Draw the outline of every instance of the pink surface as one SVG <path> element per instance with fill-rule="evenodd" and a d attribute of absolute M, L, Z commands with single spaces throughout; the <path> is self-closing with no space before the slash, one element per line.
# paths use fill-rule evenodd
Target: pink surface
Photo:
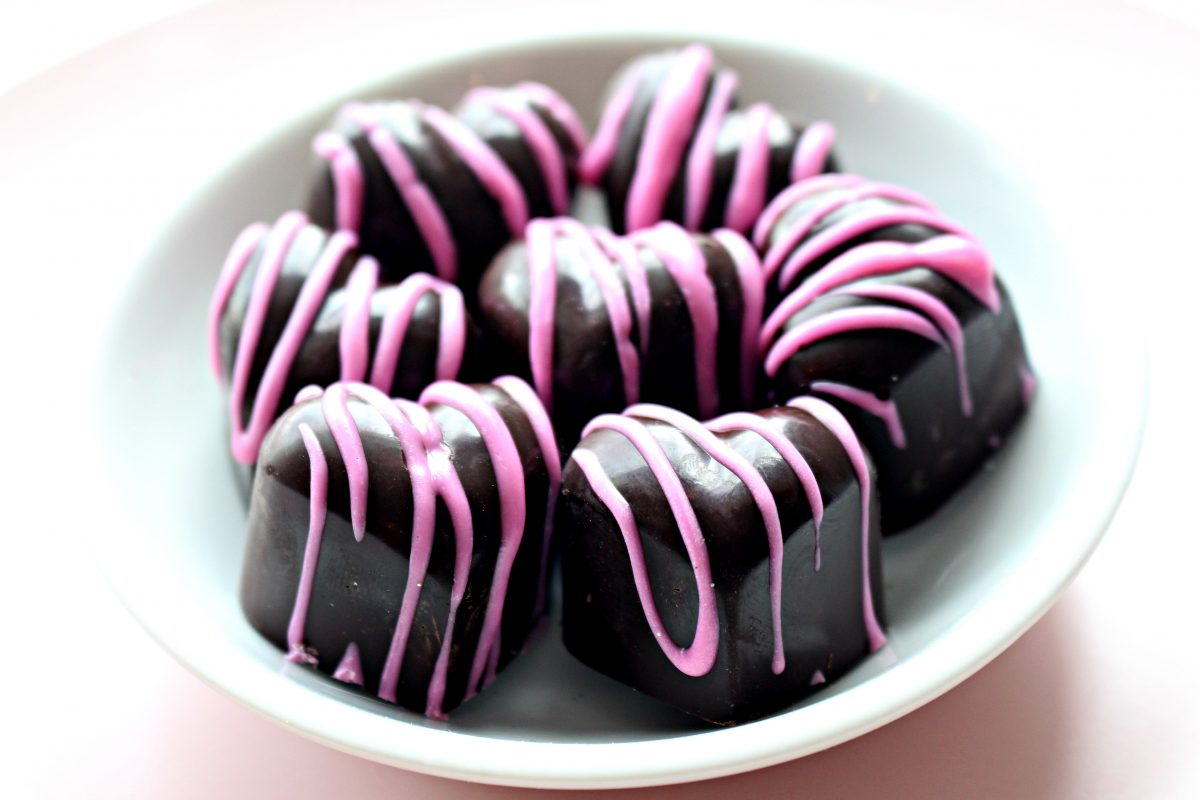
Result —
<path fill-rule="evenodd" d="M 766 770 L 699 784 L 608 795 L 641 798 L 819 797 L 823 800 L 886 795 L 897 798 L 1049 797 L 1066 799 L 1200 797 L 1200 694 L 1193 674 L 1200 648 L 1180 610 L 1194 604 L 1195 562 L 1200 556 L 1195 518 L 1176 502 L 1191 491 L 1200 436 L 1187 424 L 1200 381 L 1177 364 L 1194 362 L 1193 299 L 1200 289 L 1195 271 L 1179 269 L 1148 323 L 1157 374 L 1146 443 L 1134 482 L 1105 542 L 1059 604 L 1013 647 L 959 687 L 889 726 L 826 752 Z M 22 656 L 0 676 L 0 699 L 7 738 L 0 796 L 119 798 L 407 797 L 476 798 L 569 797 L 570 793 L 507 790 L 431 778 L 378 765 L 309 742 L 238 706 L 188 674 L 147 637 L 114 598 L 67 524 L 35 533 L 23 514 L 30 501 L 20 502 L 0 572 L 0 601 L 7 610 L 6 625 Z M 184 30 L 198 30 L 226 42 L 229 53 L 257 46 L 278 57 L 280 82 L 304 55 L 288 37 L 265 42 L 256 31 L 289 18 L 279 6 L 246 7 L 250 22 L 243 30 L 220 27 L 201 10 L 160 25 L 159 36 L 130 47 L 91 75 L 97 82 L 137 75 L 121 95 L 102 99 L 126 111 L 155 92 L 166 90 L 208 50 L 165 45 Z M 0 209 L 20 212 L 63 177 L 73 158 L 102 158 L 88 149 L 86 136 L 59 150 L 71 128 L 47 124 L 53 106 L 98 109 L 101 99 L 74 91 L 70 73 L 62 70 L 5 98 L 45 112 L 0 125 L 0 152 L 23 153 L 0 193 Z M 25 48 L 66 55 L 166 11 L 169 4 L 114 2 L 93 8 L 59 1 L 0 8 L 0 88 L 33 74 L 11 59 Z M 85 264 L 62 264 L 45 247 L 46 219 L 16 213 L 15 255 L 45 257 L 85 282 Z M 163 192 L 198 182 L 211 168 L 209 153 L 166 165 Z M 1140 160 L 1166 169 L 1168 144 L 1193 141 L 1193 125 L 1154 132 L 1160 147 L 1135 149 Z M 1183 98 L 1195 72 L 1166 73 L 1163 82 L 1138 84 L 1138 96 Z M 1159 232 L 1182 241 L 1191 211 L 1183 205 L 1154 207 Z M 1193 175 L 1195 150 L 1181 147 L 1170 155 L 1172 173 Z M 17 367 L 54 367 L 39 348 L 32 349 L 15 353 Z M 1167 27 L 1144 14 L 1131 37 Z M 47 408 L 69 413 L 72 394 L 46 398 Z M 1086 90 L 1086 75 L 1070 84 L 1070 66 L 1064 64 L 1063 91 Z M 1088 3 L 1089 19 L 1112 13 L 1111 3 Z M 97 220 L 74 216 L 83 231 L 101 232 Z M 1169 64 L 1179 40 L 1167 38 L 1160 52 Z M 52 565 L 56 591 L 48 591 L 41 565 Z M 237 138 L 253 132 L 235 127 L 211 135 Z M 1032 11 L 1005 7 L 1004 14 L 1020 20 Z M 1107 165 L 1089 165 L 1087 175 L 1109 175 Z M 68 208 L 68 192 L 45 206 Z M 1178 5 L 1179 13 L 1200 20 L 1193 6 Z M 18 453 L 22 430 L 8 432 Z M 1149 212 L 1133 206 L 1129 213 L 1141 221 Z M 242 80 L 219 71 L 215 80 Z M 395 37 L 395 26 L 377 35 Z"/>

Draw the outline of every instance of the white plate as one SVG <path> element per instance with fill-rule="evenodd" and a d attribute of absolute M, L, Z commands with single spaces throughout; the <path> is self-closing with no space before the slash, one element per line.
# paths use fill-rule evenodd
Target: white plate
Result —
<path fill-rule="evenodd" d="M 1144 360 L 1139 341 L 1107 322 L 1120 314 L 1118 293 L 1087 276 L 1070 230 L 1040 215 L 1040 194 L 1008 150 L 1021 142 L 961 118 L 930 97 L 877 73 L 766 42 L 708 36 L 720 57 L 743 72 L 743 97 L 768 99 L 808 117 L 826 117 L 839 124 L 839 152 L 852 170 L 917 188 L 983 237 L 1013 293 L 1041 386 L 1030 415 L 993 464 L 926 525 L 885 543 L 884 564 L 890 644 L 849 675 L 793 710 L 737 728 L 710 730 L 585 669 L 564 653 L 554 628 L 492 687 L 442 724 L 358 697 L 333 682 L 291 667 L 243 621 L 236 595 L 244 517 L 225 456 L 218 392 L 208 374 L 203 346 L 206 304 L 224 252 L 239 227 L 301 203 L 309 162 L 307 141 L 334 105 L 332 97 L 230 159 L 227 168 L 176 210 L 138 263 L 109 319 L 95 390 L 99 440 L 80 457 L 111 505 L 126 508 L 127 524 L 108 528 L 98 553 L 124 602 L 159 642 L 205 681 L 300 733 L 361 756 L 429 773 L 504 784 L 585 787 L 645 785 L 711 777 L 776 763 L 836 744 L 892 720 L 943 692 L 990 660 L 1038 618 L 1087 559 L 1115 509 L 1136 455 L 1144 406 Z M 450 103 L 470 80 L 544 79 L 593 114 L 600 87 L 618 62 L 663 39 L 641 36 L 535 40 L 444 58 L 351 94 L 401 93 Z M 1106 365 L 1118 363 L 1124 380 L 1106 380 Z"/>

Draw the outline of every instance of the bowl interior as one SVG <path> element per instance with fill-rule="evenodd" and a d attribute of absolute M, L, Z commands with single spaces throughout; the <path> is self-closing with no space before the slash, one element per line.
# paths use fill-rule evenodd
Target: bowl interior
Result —
<path fill-rule="evenodd" d="M 332 99 L 235 158 L 155 239 L 113 317 L 99 378 L 101 443 L 106 469 L 128 522 L 100 547 L 114 583 L 131 609 L 163 644 L 207 681 L 299 730 L 366 756 L 440 773 L 536 784 L 574 762 L 524 759 L 542 743 L 609 746 L 615 742 L 670 745 L 629 762 L 628 782 L 652 782 L 672 771 L 698 777 L 752 764 L 745 748 L 758 746 L 756 765 L 824 747 L 905 712 L 979 666 L 1033 621 L 1091 549 L 1099 531 L 1089 530 L 1042 583 L 1026 586 L 1035 600 L 968 638 L 958 634 L 999 591 L 1010 587 L 1071 522 L 1071 499 L 1086 471 L 1105 412 L 1095 383 L 1102 370 L 1080 281 L 1017 171 L 1001 160 L 988 137 L 928 98 L 876 75 L 769 46 L 716 42 L 717 57 L 741 71 L 741 97 L 768 100 L 804 119 L 826 118 L 838 125 L 838 151 L 847 170 L 916 188 L 981 237 L 1013 294 L 1041 384 L 1030 414 L 995 460 L 938 514 L 917 529 L 884 543 L 884 566 L 889 645 L 847 676 L 787 713 L 733 730 L 714 730 L 590 671 L 567 656 L 555 624 L 483 694 L 440 723 L 371 701 L 285 661 L 243 621 L 236 598 L 245 518 L 227 460 L 220 393 L 208 371 L 204 349 L 207 302 L 225 251 L 240 228 L 302 204 L 311 167 L 309 141 L 338 104 Z M 558 88 L 593 124 L 604 83 L 618 65 L 640 51 L 672 41 L 598 39 L 533 43 L 452 58 L 354 92 L 354 97 L 417 96 L 450 106 L 470 85 L 540 79 Z M 575 764 L 581 784 L 608 768 L 594 760 Z M 484 766 L 490 753 L 513 761 Z M 490 751 L 489 742 L 517 746 Z M 669 761 L 655 772 L 653 757 Z"/>

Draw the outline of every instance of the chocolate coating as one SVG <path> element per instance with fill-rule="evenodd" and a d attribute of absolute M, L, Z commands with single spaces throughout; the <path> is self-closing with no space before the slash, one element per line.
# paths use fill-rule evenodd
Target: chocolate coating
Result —
<path fill-rule="evenodd" d="M 507 498 L 499 485 L 487 435 L 463 411 L 432 399 L 423 403 L 427 417 L 410 405 L 391 409 L 420 428 L 431 421 L 437 448 L 426 442 L 429 472 L 413 473 L 426 457 L 409 453 L 375 403 L 389 403 L 383 395 L 357 384 L 334 384 L 325 395 L 300 402 L 280 418 L 265 441 L 252 495 L 241 589 L 241 605 L 251 625 L 295 661 L 311 663 L 316 669 L 408 708 L 438 717 L 472 695 L 521 650 L 541 608 L 545 519 L 551 475 L 532 420 L 506 390 L 489 384 L 468 389 L 497 413 L 520 458 L 523 475 L 516 476 L 525 509 L 515 541 L 505 527 Z M 355 483 L 330 411 L 330 392 L 342 402 L 363 453 L 366 473 L 361 542 L 355 536 Z M 446 486 L 460 481 L 465 504 L 454 507 L 439 488 L 432 528 L 422 531 L 414 506 L 431 486 Z M 490 663 L 478 651 L 487 627 L 489 603 L 502 603 L 495 660 L 471 683 L 473 666 Z M 389 679 L 387 668 L 402 609 L 415 606 L 406 647 L 399 653 L 400 672 Z M 305 554 L 311 546 L 315 486 L 327 492 L 317 555 Z M 419 540 L 432 542 L 424 575 L 409 575 L 419 557 Z M 497 564 L 509 552 L 511 572 L 496 596 Z M 351 644 L 356 649 L 359 672 L 339 672 Z M 313 566 L 308 598 L 304 598 L 303 572 Z M 455 570 L 466 567 L 465 582 L 456 585 Z M 314 454 L 325 466 L 325 480 L 315 465 Z M 307 434 L 320 451 L 310 449 Z"/>
<path fill-rule="evenodd" d="M 790 706 L 825 682 L 842 675 L 873 648 L 863 619 L 878 619 L 882 587 L 878 555 L 879 533 L 876 496 L 870 487 L 867 553 L 863 553 L 863 503 L 854 463 L 838 437 L 807 411 L 779 406 L 752 415 L 793 445 L 811 467 L 823 508 L 816 514 L 796 473 L 763 435 L 737 426 L 717 436 L 761 476 L 777 510 L 782 535 L 779 651 L 773 631 L 772 560 L 765 518 L 747 484 L 684 432 L 667 422 L 644 420 L 640 423 L 662 450 L 688 498 L 702 532 L 716 608 L 716 646 L 712 662 L 687 674 L 669 659 L 663 648 L 704 648 L 700 593 L 705 588 L 659 477 L 627 437 L 612 429 L 596 429 L 586 436 L 567 465 L 557 519 L 563 562 L 564 607 L 563 634 L 567 649 L 591 667 L 706 720 L 723 724 L 754 719 Z M 580 452 L 589 452 L 632 510 L 653 598 L 670 643 L 657 636 L 639 599 L 635 562 L 611 509 L 597 493 L 578 461 Z M 864 609 L 864 557 L 874 606 Z M 772 658 L 777 651 L 782 660 L 777 672 Z M 813 517 L 821 514 L 819 540 Z"/>

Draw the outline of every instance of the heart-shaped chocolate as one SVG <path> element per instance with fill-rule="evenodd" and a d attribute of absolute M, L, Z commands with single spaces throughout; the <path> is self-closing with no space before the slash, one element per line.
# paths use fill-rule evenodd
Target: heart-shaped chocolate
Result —
<path fill-rule="evenodd" d="M 391 399 L 369 384 L 337 383 L 322 391 L 314 387 L 277 421 L 263 444 L 251 502 L 241 592 L 242 607 L 253 628 L 288 653 L 289 661 L 308 665 L 383 699 L 438 718 L 485 686 L 523 646 L 544 605 L 551 516 L 561 474 L 559 456 L 547 416 L 527 384 L 507 376 L 482 386 L 438 381 L 424 390 L 419 403 Z"/>
<path fill-rule="evenodd" d="M 710 721 L 728 723 L 756 718 L 792 704 L 882 645 L 878 507 L 873 465 L 844 418 L 832 405 L 813 397 L 801 397 L 784 406 L 753 413 L 736 412 L 702 424 L 680 412 L 657 405 L 634 405 L 622 415 L 603 415 L 592 422 L 567 464 L 556 526 L 563 556 L 564 640 L 570 651 L 593 668 Z"/>

